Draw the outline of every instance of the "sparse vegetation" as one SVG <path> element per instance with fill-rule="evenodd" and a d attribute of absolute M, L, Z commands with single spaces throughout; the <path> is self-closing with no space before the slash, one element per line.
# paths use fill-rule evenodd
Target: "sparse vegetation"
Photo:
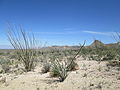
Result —
<path fill-rule="evenodd" d="M 65 80 L 68 74 L 67 75 L 67 71 L 66 68 L 64 64 L 59 62 L 60 61 L 56 60 L 52 63 L 51 72 L 52 76 L 58 76 L 61 82 Z"/>
<path fill-rule="evenodd" d="M 7 73 L 10 69 L 10 65 L 12 64 L 10 60 L 11 59 L 1 58 L 0 59 L 0 64 L 1 68 L 0 73 Z"/>
<path fill-rule="evenodd" d="M 50 79 L 55 79 L 56 82 L 58 78 L 59 80 L 59 81 L 64 83 L 63 81 L 67 78 L 69 78 L 68 75 L 71 76 L 72 74 L 77 76 L 80 73 L 82 73 L 78 71 L 83 71 L 83 73 L 80 78 L 87 78 L 92 77 L 93 73 L 100 72 L 93 77 L 101 77 L 104 78 L 104 74 L 102 77 L 102 75 L 100 76 L 99 73 L 105 73 L 105 75 L 109 74 L 109 72 L 111 76 L 115 74 L 111 72 L 111 69 L 115 68 L 118 72 L 120 69 L 116 69 L 116 65 L 118 67 L 120 67 L 120 57 L 119 53 L 120 51 L 119 47 L 108 47 L 102 43 L 98 44 L 101 46 L 97 46 L 99 45 L 97 44 L 91 44 L 96 46 L 92 47 L 86 46 L 84 48 L 85 42 L 79 49 L 78 46 L 75 48 L 70 47 L 72 48 L 63 49 L 55 46 L 53 47 L 46 47 L 38 49 L 36 47 L 36 41 L 34 35 L 28 34 L 22 29 L 20 29 L 20 32 L 16 32 L 10 29 L 8 33 L 8 37 L 11 44 L 13 45 L 14 49 L 15 50 L 9 50 L 9 52 L 5 51 L 1 51 L 0 54 L 0 65 L 2 68 L 1 70 L 0 68 L 0 73 L 5 74 L 11 74 L 8 72 L 11 72 L 15 74 L 15 75 L 22 74 L 26 71 L 27 72 L 31 71 L 33 73 L 31 70 L 35 68 L 35 64 L 38 65 L 42 73 L 43 77 L 44 75 L 48 75 L 53 78 Z M 84 64 L 83 62 L 81 65 L 81 67 L 79 67 L 78 62 L 80 62 L 78 58 L 81 58 L 81 56 L 87 61 L 91 61 L 95 60 L 97 64 L 96 69 L 95 67 L 93 71 L 91 68 L 94 65 L 88 65 L 88 63 Z M 96 86 L 95 82 L 94 84 L 90 84 L 90 88 L 92 89 L 92 87 L 99 89 L 100 89 L 104 88 L 102 84 L 100 83 L 99 82 Z M 104 63 L 102 62 L 107 62 L 107 65 L 103 66 L 99 63 Z M 116 80 L 119 80 L 119 75 L 116 75 Z M 50 81 L 46 83 L 50 83 L 55 81 Z M 24 69 L 22 68 L 24 65 Z M 40 68 L 40 65 L 41 66 L 43 67 Z M 37 73 L 39 74 L 38 76 L 41 74 Z M 73 82 L 72 82 L 73 84 L 75 83 Z"/>
<path fill-rule="evenodd" d="M 68 71 L 76 70 L 77 68 L 75 67 L 78 67 L 77 63 L 75 63 L 75 61 L 78 54 L 79 56 L 79 54 L 84 46 L 85 45 L 85 41 L 84 43 L 77 52 L 74 56 L 68 58 L 66 54 L 65 54 L 67 62 L 64 60 L 63 61 L 58 58 L 55 58 L 53 61 L 52 63 L 51 61 L 52 65 L 50 75 L 54 77 L 58 76 L 60 79 L 60 81 L 64 81 L 68 75 Z"/>
<path fill-rule="evenodd" d="M 51 64 L 49 62 L 45 62 L 47 63 L 44 63 L 42 69 L 41 68 L 42 73 L 46 73 L 50 71 Z"/>
<path fill-rule="evenodd" d="M 27 33 L 20 27 L 18 31 L 16 33 L 13 28 L 14 27 L 9 27 L 8 36 L 8 38 L 11 44 L 14 48 L 16 52 L 17 56 L 17 59 L 21 61 L 23 63 L 24 67 L 27 72 L 32 70 L 35 66 L 33 65 L 35 64 L 34 61 L 35 63 L 36 53 L 36 43 L 34 35 L 31 35 Z"/>

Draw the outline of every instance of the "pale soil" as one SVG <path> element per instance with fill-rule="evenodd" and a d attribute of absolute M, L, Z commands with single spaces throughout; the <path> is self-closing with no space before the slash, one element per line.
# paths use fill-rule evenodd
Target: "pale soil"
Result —
<path fill-rule="evenodd" d="M 120 71 L 116 70 L 112 68 L 108 68 L 106 65 L 106 62 L 101 62 L 99 65 L 99 63 L 95 61 L 92 61 L 80 60 L 78 58 L 79 70 L 74 71 L 70 72 L 68 76 L 64 82 L 59 82 L 58 80 L 60 79 L 56 78 L 53 78 L 49 77 L 49 73 L 43 74 L 40 73 L 40 67 L 36 67 L 35 71 L 34 72 L 30 72 L 19 75 L 9 74 L 0 75 L 1 76 L 0 78 L 4 78 L 5 76 L 6 81 L 4 82 L 0 82 L 0 90 L 120 90 L 120 80 L 117 78 L 120 77 Z"/>

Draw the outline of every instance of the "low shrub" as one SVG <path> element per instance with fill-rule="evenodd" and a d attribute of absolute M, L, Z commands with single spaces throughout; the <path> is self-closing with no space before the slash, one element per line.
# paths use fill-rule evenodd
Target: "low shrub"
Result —
<path fill-rule="evenodd" d="M 1 58 L 0 59 L 1 71 L 0 72 L 3 73 L 7 73 L 10 69 L 10 65 L 12 64 L 10 60 L 11 59 Z"/>
<path fill-rule="evenodd" d="M 72 71 L 80 69 L 79 68 L 78 64 L 77 64 L 74 59 L 73 62 L 71 57 L 67 59 L 66 65 L 67 71 Z"/>
<path fill-rule="evenodd" d="M 42 68 L 41 71 L 42 73 L 46 73 L 50 71 L 50 67 L 51 67 L 50 63 L 46 62 L 48 63 L 44 63 Z"/>
<path fill-rule="evenodd" d="M 17 55 L 17 59 L 22 62 L 26 71 L 27 72 L 32 70 L 33 68 L 34 70 L 35 65 L 35 61 L 37 53 L 36 48 L 36 42 L 35 38 L 33 34 L 26 33 L 20 26 L 18 30 L 19 31 L 14 31 L 16 30 L 15 28 L 10 26 L 8 31 L 8 35 L 7 33 L 9 41 L 15 50 Z"/>
<path fill-rule="evenodd" d="M 116 66 L 120 67 L 120 61 L 116 60 L 111 60 L 113 61 L 109 61 L 107 65 L 108 66 Z"/>
<path fill-rule="evenodd" d="M 64 64 L 59 62 L 58 60 L 55 60 L 52 64 L 50 75 L 55 77 L 55 76 L 59 77 L 59 78 L 61 82 L 65 80 L 68 74 L 67 75 L 67 71 L 66 68 Z"/>

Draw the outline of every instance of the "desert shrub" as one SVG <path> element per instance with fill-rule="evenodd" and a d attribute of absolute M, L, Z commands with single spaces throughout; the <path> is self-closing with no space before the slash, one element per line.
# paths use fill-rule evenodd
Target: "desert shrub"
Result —
<path fill-rule="evenodd" d="M 100 48 L 96 46 L 97 47 L 92 48 L 88 48 L 84 49 L 84 52 L 82 52 L 82 55 L 86 60 L 87 56 L 89 60 L 95 60 L 99 62 L 100 63 L 102 61 L 107 60 L 111 60 L 115 57 L 112 56 L 115 56 L 114 52 L 108 48 L 106 47 L 102 47 Z M 111 52 L 111 53 L 110 54 L 110 52 Z M 113 52 L 113 53 L 112 54 L 112 52 Z"/>
<path fill-rule="evenodd" d="M 100 62 L 101 61 L 105 61 L 118 60 L 119 56 L 119 53 L 118 48 L 114 48 L 108 47 L 107 46 L 101 49 L 99 48 L 91 48 L 91 51 L 88 47 L 88 50 L 85 51 L 88 51 L 88 54 L 84 53 L 86 54 L 82 53 L 84 58 L 88 57 L 89 60 L 95 60 Z"/>
<path fill-rule="evenodd" d="M 60 81 L 64 81 L 68 75 L 68 71 L 75 70 L 77 65 L 77 63 L 75 63 L 76 57 L 78 56 L 82 49 L 85 43 L 84 41 L 84 43 L 77 52 L 74 56 L 70 57 L 71 58 L 66 57 L 67 63 L 65 60 L 61 60 L 58 58 L 57 58 L 51 61 L 53 62 L 51 62 L 52 64 L 50 71 L 50 75 L 54 77 L 59 77 Z"/>
<path fill-rule="evenodd" d="M 10 66 L 6 64 L 4 64 L 2 65 L 3 73 L 7 73 L 10 69 Z"/>
<path fill-rule="evenodd" d="M 2 52 L 0 52 L 1 57 L 3 55 L 5 54 Z"/>
<path fill-rule="evenodd" d="M 1 72 L 7 73 L 10 69 L 10 65 L 12 64 L 10 60 L 11 59 L 1 58 L 0 59 L 0 63 L 2 70 L 0 72 L 3 73 Z"/>
<path fill-rule="evenodd" d="M 58 59 L 62 60 L 63 57 L 61 53 L 60 55 L 61 52 L 57 51 L 56 53 L 55 49 L 53 52 L 52 50 L 52 54 L 51 52 L 48 57 L 49 57 L 50 61 L 51 62 L 56 61 L 54 60 Z"/>
<path fill-rule="evenodd" d="M 104 60 L 110 60 L 108 61 L 113 60 L 116 58 L 117 54 L 116 50 L 114 49 L 109 49 L 105 51 L 105 55 L 103 59 Z"/>
<path fill-rule="evenodd" d="M 52 64 L 50 68 L 50 76 L 53 77 L 58 77 L 59 75 L 58 76 L 58 71 L 57 67 L 54 66 L 56 65 Z M 55 62 L 55 61 L 54 60 L 54 62 Z"/>
<path fill-rule="evenodd" d="M 58 77 L 59 76 L 59 73 L 58 73 L 59 72 L 59 68 L 58 68 L 59 66 L 58 67 L 56 63 L 60 63 L 61 60 L 60 60 L 57 58 L 57 56 L 53 55 L 50 56 L 51 67 L 50 67 L 50 75 L 51 77 Z M 57 62 L 56 59 L 58 59 Z M 58 61 L 59 60 L 59 62 Z M 60 65 L 60 64 L 59 64 Z"/>
<path fill-rule="evenodd" d="M 51 72 L 50 71 L 51 76 L 52 76 L 56 77 L 55 76 L 59 77 L 60 81 L 64 81 L 66 78 L 68 74 L 67 75 L 67 71 L 66 68 L 64 64 L 59 62 L 60 61 L 56 60 L 52 63 Z"/>
<path fill-rule="evenodd" d="M 120 68 L 120 32 L 116 32 L 116 35 L 114 35 L 115 40 L 119 43 L 116 44 L 117 46 L 113 48 L 113 46 L 110 50 L 110 53 L 107 55 L 109 59 L 113 59 L 110 61 L 109 61 L 107 65 L 110 66 L 116 66 Z"/>
<path fill-rule="evenodd" d="M 17 59 L 21 61 L 23 63 L 24 67 L 27 72 L 32 70 L 34 67 L 36 55 L 36 49 L 35 38 L 33 34 L 32 35 L 27 33 L 20 27 L 18 31 L 15 32 L 14 29 L 14 27 L 9 27 L 8 34 L 7 33 L 9 41 L 14 48 L 16 52 L 17 56 Z"/>
<path fill-rule="evenodd" d="M 76 64 L 75 60 L 72 61 L 73 58 L 69 57 L 71 58 L 68 58 L 66 63 L 67 71 L 73 71 L 79 69 L 78 67 L 79 67 L 77 63 Z"/>
<path fill-rule="evenodd" d="M 11 65 L 11 63 L 10 59 L 4 58 L 0 58 L 0 63 L 1 65 L 6 64 L 7 65 Z"/>
<path fill-rule="evenodd" d="M 12 51 L 9 55 L 8 53 L 8 58 L 11 59 L 17 59 L 17 55 L 16 54 L 17 52 Z"/>
<path fill-rule="evenodd" d="M 46 73 L 50 71 L 51 64 L 49 62 L 45 62 L 47 63 L 44 63 L 42 68 L 41 71 L 42 73 Z"/>
<path fill-rule="evenodd" d="M 116 66 L 120 67 L 120 61 L 116 60 L 111 60 L 113 61 L 109 61 L 107 64 L 107 66 Z"/>

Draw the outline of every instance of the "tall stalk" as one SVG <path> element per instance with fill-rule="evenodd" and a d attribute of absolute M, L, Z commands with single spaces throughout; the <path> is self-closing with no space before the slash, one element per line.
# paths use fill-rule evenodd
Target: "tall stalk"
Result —
<path fill-rule="evenodd" d="M 23 28 L 19 27 L 19 29 L 17 30 L 13 27 L 10 26 L 8 31 L 7 33 L 8 39 L 12 46 L 13 46 L 17 53 L 17 59 L 21 61 L 23 63 L 24 67 L 27 72 L 32 70 L 34 67 L 34 63 L 36 55 L 36 47 L 34 34 L 29 34 L 25 32 Z"/>

